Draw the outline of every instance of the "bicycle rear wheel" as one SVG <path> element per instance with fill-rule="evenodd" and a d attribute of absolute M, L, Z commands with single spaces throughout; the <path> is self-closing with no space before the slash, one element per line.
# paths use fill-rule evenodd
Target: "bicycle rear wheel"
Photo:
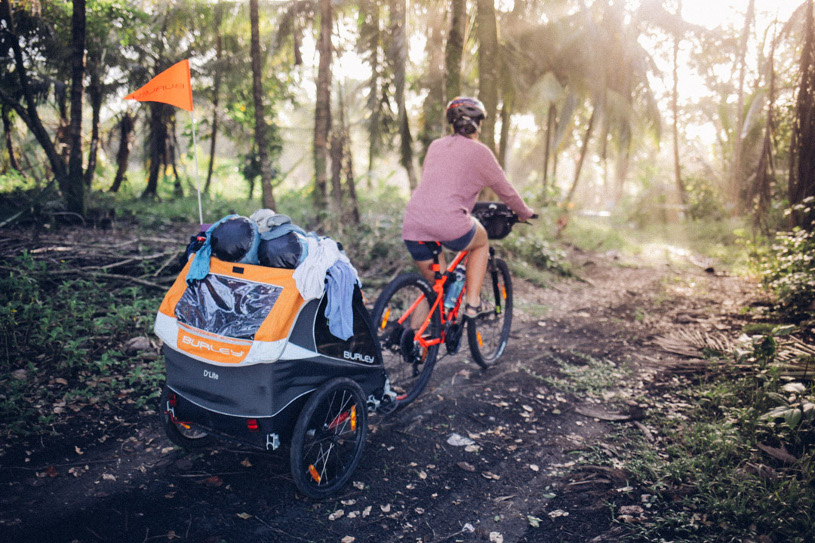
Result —
<path fill-rule="evenodd" d="M 494 259 L 488 271 L 488 275 L 483 282 L 481 292 L 481 300 L 495 305 L 495 311 L 487 315 L 481 316 L 475 319 L 469 319 L 468 326 L 468 341 L 473 358 L 480 367 L 486 368 L 495 363 L 502 355 L 507 344 L 511 327 L 513 304 L 513 297 L 511 277 L 507 263 L 500 259 Z"/>
<path fill-rule="evenodd" d="M 440 345 L 435 345 L 425 349 L 413 340 L 416 329 L 420 328 L 426 314 L 435 299 L 435 293 L 427 282 L 419 274 L 402 274 L 387 285 L 378 298 L 373 309 L 372 318 L 382 350 L 383 361 L 391 387 L 397 394 L 397 401 L 400 407 L 412 402 L 425 387 L 433 370 Z M 425 333 L 425 337 L 440 337 L 440 318 L 437 310 L 432 316 L 430 323 Z M 417 312 L 410 315 L 406 314 L 423 294 L 426 302 L 421 304 Z"/>

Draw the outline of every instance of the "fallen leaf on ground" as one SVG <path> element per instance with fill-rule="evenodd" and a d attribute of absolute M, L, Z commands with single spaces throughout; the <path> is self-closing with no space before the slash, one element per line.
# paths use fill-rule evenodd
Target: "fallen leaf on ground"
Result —
<path fill-rule="evenodd" d="M 473 445 L 474 441 L 466 437 L 460 435 L 456 433 L 452 433 L 447 439 L 447 443 L 452 446 L 464 446 Z"/>
<path fill-rule="evenodd" d="M 215 487 L 219 487 L 223 485 L 223 480 L 218 476 L 212 476 L 197 482 L 200 484 L 204 484 L 206 486 Z"/>
<path fill-rule="evenodd" d="M 569 516 L 569 512 L 559 509 L 552 511 L 548 513 L 548 516 L 553 519 L 561 517 Z"/>
<path fill-rule="evenodd" d="M 475 472 L 476 468 L 471 464 L 467 462 L 457 462 L 457 466 L 463 470 L 469 472 Z"/>
<path fill-rule="evenodd" d="M 619 512 L 620 515 L 638 515 L 643 513 L 643 508 L 639 506 L 635 505 L 624 506 L 620 507 Z"/>
<path fill-rule="evenodd" d="M 363 510 L 362 515 L 362 517 L 365 518 L 369 516 L 372 510 L 372 506 L 368 506 Z"/>
<path fill-rule="evenodd" d="M 330 515 L 329 514 L 328 520 L 330 521 L 334 521 L 338 519 L 343 517 L 345 513 L 343 509 L 338 509 Z"/>
<path fill-rule="evenodd" d="M 489 541 L 492 543 L 503 543 L 503 536 L 501 533 L 497 532 L 490 532 L 489 537 Z"/>
<path fill-rule="evenodd" d="M 238 513 L 237 516 L 245 520 L 247 520 L 253 518 L 253 515 L 243 512 L 242 513 Z"/>
<path fill-rule="evenodd" d="M 111 481 L 116 481 L 116 477 L 113 475 L 108 473 L 104 473 L 102 476 L 103 481 L 104 480 Z"/>
<path fill-rule="evenodd" d="M 355 539 L 353 536 L 346 536 L 342 538 L 341 543 L 354 543 Z"/>
<path fill-rule="evenodd" d="M 388 504 L 384 505 L 380 505 L 380 509 L 381 509 L 383 513 L 389 513 L 391 510 L 391 504 Z"/>
<path fill-rule="evenodd" d="M 770 456 L 782 462 L 789 464 L 793 463 L 798 459 L 792 455 L 782 446 L 782 448 L 775 448 L 767 445 L 761 444 L 757 444 L 758 448 Z"/>
<path fill-rule="evenodd" d="M 365 484 L 363 482 L 355 481 L 352 484 L 353 487 L 358 490 L 362 490 L 365 488 Z"/>
<path fill-rule="evenodd" d="M 532 471 L 538 472 L 540 468 L 539 467 L 538 465 L 534 464 L 530 464 L 529 467 Z"/>
<path fill-rule="evenodd" d="M 242 462 L 241 460 L 241 465 L 247 468 L 248 468 L 252 467 L 252 463 L 250 462 L 249 458 L 245 458 Z"/>
<path fill-rule="evenodd" d="M 590 418 L 594 418 L 605 421 L 627 421 L 632 419 L 631 415 L 618 413 L 609 412 L 590 406 L 578 406 L 574 409 L 577 413 Z"/>
<path fill-rule="evenodd" d="M 486 472 L 482 472 L 482 476 L 487 479 L 494 480 L 499 480 L 500 476 L 493 473 L 489 471 L 484 471 Z"/>

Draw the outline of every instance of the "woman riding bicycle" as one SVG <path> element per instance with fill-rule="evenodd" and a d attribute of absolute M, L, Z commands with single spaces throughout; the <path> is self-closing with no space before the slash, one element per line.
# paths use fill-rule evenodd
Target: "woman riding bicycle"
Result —
<path fill-rule="evenodd" d="M 470 214 L 482 189 L 490 188 L 523 220 L 531 218 L 534 214 L 508 180 L 491 150 L 478 140 L 482 120 L 487 116 L 484 106 L 478 99 L 470 97 L 457 97 L 447 105 L 446 116 L 454 134 L 434 140 L 429 147 L 423 165 L 422 179 L 407 205 L 403 223 L 402 238 L 423 277 L 432 283 L 434 279 L 432 251 L 423 241 L 439 241 L 447 248 L 454 251 L 469 250 L 465 281 L 466 293 L 465 317 L 474 318 L 494 310 L 480 299 L 481 284 L 485 276 L 489 255 L 488 236 L 483 226 Z M 443 255 L 440 255 L 441 268 L 445 267 Z"/>

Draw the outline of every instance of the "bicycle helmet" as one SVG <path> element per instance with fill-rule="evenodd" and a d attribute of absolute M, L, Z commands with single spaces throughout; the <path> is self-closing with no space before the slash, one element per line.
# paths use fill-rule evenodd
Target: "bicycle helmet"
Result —
<path fill-rule="evenodd" d="M 472 97 L 456 97 L 448 103 L 446 110 L 446 115 L 448 123 L 452 125 L 456 133 L 467 135 L 477 132 L 480 127 L 480 123 L 487 115 L 484 107 L 480 100 Z"/>

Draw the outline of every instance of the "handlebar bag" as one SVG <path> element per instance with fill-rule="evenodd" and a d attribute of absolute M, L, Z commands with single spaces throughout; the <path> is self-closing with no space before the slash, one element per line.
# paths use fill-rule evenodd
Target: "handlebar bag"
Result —
<path fill-rule="evenodd" d="M 508 236 L 516 219 L 515 215 L 506 204 L 498 202 L 477 202 L 471 214 L 481 222 L 485 229 L 489 239 L 502 239 Z"/>

